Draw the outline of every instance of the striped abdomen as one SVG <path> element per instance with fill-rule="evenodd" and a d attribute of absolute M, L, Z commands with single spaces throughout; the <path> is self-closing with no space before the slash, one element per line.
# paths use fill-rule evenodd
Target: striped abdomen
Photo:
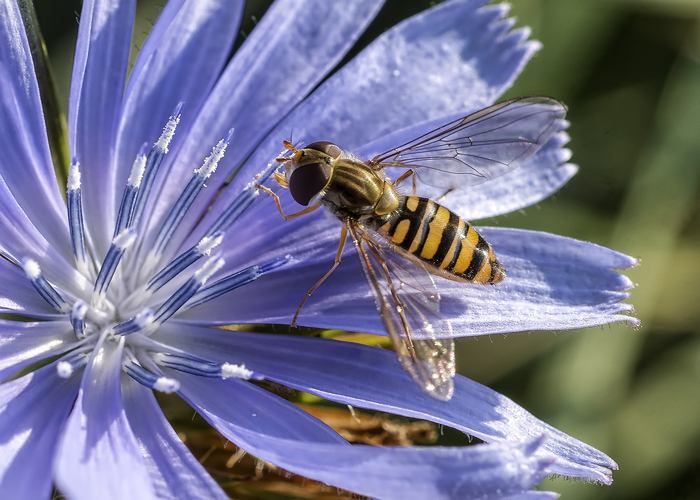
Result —
<path fill-rule="evenodd" d="M 446 208 L 427 198 L 411 196 L 400 196 L 398 209 L 388 215 L 374 219 L 373 228 L 408 257 L 413 257 L 427 264 L 426 269 L 433 274 L 441 275 L 447 278 L 483 284 L 501 282 L 505 277 L 505 272 L 497 260 L 490 246 L 468 223 Z"/>

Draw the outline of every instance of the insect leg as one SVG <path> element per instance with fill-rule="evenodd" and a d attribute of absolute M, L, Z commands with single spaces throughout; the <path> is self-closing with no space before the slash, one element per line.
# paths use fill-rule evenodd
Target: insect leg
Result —
<path fill-rule="evenodd" d="M 277 183 L 284 188 L 289 188 L 289 185 L 284 174 L 277 172 L 273 172 L 272 176 Z"/>
<path fill-rule="evenodd" d="M 341 258 L 348 232 L 345 224 L 342 228 L 339 246 L 335 259 L 334 264 L 330 270 L 309 290 L 297 309 L 291 324 L 292 327 L 296 326 L 296 322 L 302 307 L 306 301 L 311 295 L 333 272 L 337 268 L 341 261 Z"/>
<path fill-rule="evenodd" d="M 401 321 L 404 332 L 410 332 L 411 328 L 405 313 L 405 308 L 400 298 L 397 293 L 392 281 L 389 269 L 384 259 L 375 247 L 370 246 L 369 248 L 377 261 L 383 273 L 394 302 L 396 311 Z M 413 358 L 416 356 L 412 346 L 408 343 L 407 348 Z M 406 333 L 406 338 L 409 335 Z"/>
<path fill-rule="evenodd" d="M 441 203 L 453 190 L 454 192 L 454 188 L 449 188 L 451 189 L 448 189 L 439 197 L 435 199 L 436 202 Z"/>
<path fill-rule="evenodd" d="M 294 213 L 289 215 L 285 215 L 282 209 L 280 201 L 278 195 L 268 188 L 262 185 L 256 184 L 255 187 L 271 195 L 275 202 L 278 210 L 282 216 L 285 220 L 289 220 L 312 212 L 317 209 L 321 206 L 321 202 L 316 203 L 316 204 L 306 208 L 299 212 Z"/>
<path fill-rule="evenodd" d="M 395 351 L 403 365 L 407 366 L 411 364 L 411 359 L 415 359 L 415 353 L 408 337 L 408 322 L 403 312 L 403 304 L 397 296 L 384 260 L 363 237 L 362 233 L 358 234 L 357 226 L 349 226 L 351 236 L 355 245 L 363 270 L 373 292 L 382 321 L 391 339 Z M 377 273 L 364 246 L 363 241 L 368 247 L 374 256 L 378 258 L 379 265 L 383 267 L 382 271 L 392 294 L 393 305 L 390 305 L 382 290 Z M 401 325 L 393 322 L 394 312 L 400 316 Z"/>
<path fill-rule="evenodd" d="M 283 143 L 284 147 L 294 153 L 295 157 L 299 154 L 299 150 L 296 149 L 290 141 L 284 140 Z M 282 163 L 289 161 L 290 158 L 286 157 L 278 157 L 275 161 Z"/>
<path fill-rule="evenodd" d="M 416 178 L 415 173 L 413 169 L 409 169 L 403 174 L 393 182 L 393 186 L 395 187 L 399 185 L 409 177 L 413 178 L 412 179 L 413 194 L 415 197 L 416 191 Z"/>

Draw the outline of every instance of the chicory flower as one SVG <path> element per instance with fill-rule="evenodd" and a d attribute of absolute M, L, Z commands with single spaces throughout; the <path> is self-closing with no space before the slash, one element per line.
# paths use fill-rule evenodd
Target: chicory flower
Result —
<path fill-rule="evenodd" d="M 484 6 L 484 0 L 453 0 L 430 9 L 389 30 L 330 78 L 323 81 L 381 8 L 381 1 L 277 0 L 231 60 L 226 62 L 242 15 L 243 0 L 170 0 L 161 14 L 127 79 L 135 0 L 85 0 L 82 12 L 70 95 L 69 142 L 72 163 L 64 201 L 52 163 L 34 66 L 16 1 L 2 0 L 0 4 L 0 248 L 0 311 L 13 315 L 0 320 L 0 378 L 9 380 L 0 385 L 0 497 L 47 498 L 54 483 L 69 498 L 226 498 L 222 491 L 180 441 L 158 407 L 152 391 L 176 392 L 225 436 L 244 450 L 290 471 L 376 498 L 516 498 L 551 494 L 527 492 L 550 472 L 609 484 L 615 464 L 608 456 L 545 424 L 503 396 L 458 375 L 452 401 L 435 401 L 412 383 L 391 351 L 332 340 L 223 330 L 213 327 L 240 323 L 289 323 L 302 296 L 333 261 L 339 232 L 336 222 L 321 212 L 284 223 L 271 200 L 253 185 L 266 182 L 283 139 L 332 141 L 365 158 L 444 118 L 482 108 L 501 96 L 539 46 L 524 28 L 513 30 L 504 5 Z M 634 266 L 635 260 L 602 247 L 544 233 L 498 228 L 482 228 L 510 274 L 498 288 L 440 282 L 443 310 L 459 336 L 524 330 L 576 328 L 636 319 L 623 315 L 628 279 L 610 269 Z M 251 383 L 262 378 L 341 403 L 429 420 L 454 427 L 490 443 L 466 448 L 383 448 L 350 445 L 331 429 L 291 403 Z M 451 194 L 444 203 L 468 219 L 497 215 L 535 203 L 555 191 L 577 171 L 568 162 L 567 135 L 561 130 L 527 164 L 498 181 Z M 303 310 L 299 324 L 382 334 L 383 328 L 356 259 L 348 257 Z M 283 205 L 293 203 L 287 193 L 281 193 Z"/>

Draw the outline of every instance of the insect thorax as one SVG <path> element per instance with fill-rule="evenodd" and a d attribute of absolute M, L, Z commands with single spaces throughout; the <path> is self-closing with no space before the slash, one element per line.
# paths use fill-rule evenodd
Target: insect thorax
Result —
<path fill-rule="evenodd" d="M 364 163 L 358 160 L 345 158 L 339 158 L 333 166 L 332 174 L 322 196 L 323 203 L 329 210 L 341 219 L 348 218 L 359 220 L 365 216 L 374 214 L 376 206 L 381 203 L 385 190 L 385 181 L 377 173 Z"/>

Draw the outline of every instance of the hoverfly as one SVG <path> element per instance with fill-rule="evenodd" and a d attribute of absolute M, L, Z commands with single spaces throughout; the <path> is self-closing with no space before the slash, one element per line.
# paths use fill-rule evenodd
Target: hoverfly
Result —
<path fill-rule="evenodd" d="M 293 327 L 305 301 L 338 266 L 348 234 L 352 240 L 385 328 L 402 365 L 419 386 L 438 400 L 449 400 L 452 395 L 455 370 L 454 347 L 449 324 L 439 313 L 439 298 L 432 275 L 466 283 L 495 284 L 505 279 L 506 273 L 489 245 L 470 224 L 432 199 L 415 196 L 416 182 L 413 177 L 414 196 L 399 194 L 396 188 L 409 177 L 416 176 L 427 185 L 448 190 L 481 183 L 512 171 L 533 155 L 561 128 L 567 107 L 554 99 L 536 96 L 518 98 L 498 103 L 447 124 L 365 162 L 345 153 L 335 143 L 314 142 L 298 150 L 287 140 L 284 145 L 292 154 L 276 159 L 284 164 L 285 174 L 275 173 L 274 177 L 281 186 L 289 189 L 294 200 L 307 209 L 285 216 L 277 194 L 263 186 L 257 186 L 272 195 L 281 214 L 287 220 L 313 211 L 322 206 L 343 223 L 340 242 L 333 266 L 309 291 L 299 306 L 292 322 Z M 400 168 L 405 171 L 393 182 L 383 171 L 388 168 Z"/>

